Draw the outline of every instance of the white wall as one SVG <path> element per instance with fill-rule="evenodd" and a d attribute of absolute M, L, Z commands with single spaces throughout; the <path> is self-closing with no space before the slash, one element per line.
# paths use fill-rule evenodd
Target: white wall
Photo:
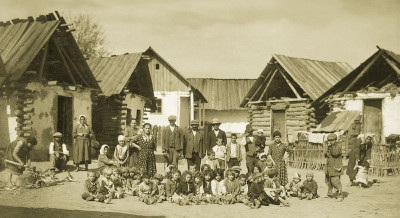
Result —
<path fill-rule="evenodd" d="M 211 122 L 213 118 L 217 118 L 222 124 L 221 123 L 220 129 L 224 130 L 226 132 L 244 133 L 246 126 L 248 123 L 247 119 L 248 115 L 248 111 L 246 110 L 225 110 L 221 111 L 213 110 L 206 110 L 206 121 L 207 121 Z"/>
<path fill-rule="evenodd" d="M 162 99 L 162 113 L 148 113 L 148 121 L 146 121 L 152 124 L 152 125 L 165 126 L 169 124 L 168 120 L 168 116 L 173 115 L 177 116 L 177 124 L 180 125 L 180 110 L 188 110 L 190 114 L 190 108 L 180 108 L 180 97 L 189 97 L 189 92 L 155 92 L 154 95 L 157 99 Z"/>
<path fill-rule="evenodd" d="M 142 120 L 144 108 L 144 106 L 146 102 L 145 98 L 139 95 L 131 94 L 133 93 L 128 93 L 126 96 L 125 100 L 127 103 L 127 108 L 131 110 L 131 115 L 134 119 L 138 120 L 137 116 L 136 118 L 137 110 L 140 110 L 141 112 L 142 117 L 139 118 L 141 122 L 140 123 L 140 127 L 143 123 L 143 120 Z M 126 125 L 130 125 L 128 122 Z"/>

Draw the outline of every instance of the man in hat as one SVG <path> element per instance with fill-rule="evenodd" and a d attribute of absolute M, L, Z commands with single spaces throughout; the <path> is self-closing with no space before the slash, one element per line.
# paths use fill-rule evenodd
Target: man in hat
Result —
<path fill-rule="evenodd" d="M 221 124 L 218 119 L 214 118 L 211 123 L 211 124 L 213 128 L 208 134 L 207 144 L 206 149 L 207 152 L 211 150 L 216 144 L 217 138 L 222 138 L 222 142 L 223 146 L 226 146 L 227 142 L 227 139 L 226 134 L 223 130 L 219 129 L 219 128 Z"/>
<path fill-rule="evenodd" d="M 50 143 L 49 150 L 51 168 L 50 169 L 52 173 L 54 173 L 56 169 L 56 168 L 60 170 L 64 170 L 66 166 L 69 159 L 69 152 L 65 143 L 62 142 L 62 133 L 58 132 L 57 132 L 53 134 L 53 142 Z"/>
<path fill-rule="evenodd" d="M 328 135 L 327 139 L 327 143 L 328 145 L 327 150 L 324 154 L 324 155 L 327 160 L 326 159 L 325 174 L 325 181 L 328 187 L 328 191 L 327 196 L 330 197 L 334 197 L 334 195 L 332 191 L 334 187 L 336 189 L 338 193 L 337 197 L 338 201 L 343 201 L 342 187 L 340 179 L 340 177 L 342 173 L 342 150 L 338 143 L 337 142 L 337 135 L 332 133 Z"/>
<path fill-rule="evenodd" d="M 253 136 L 254 129 L 252 128 L 250 124 L 249 123 L 246 127 L 245 133 L 245 137 L 242 141 L 243 146 L 245 147 L 246 155 L 246 164 L 248 172 L 248 173 L 252 173 L 254 168 L 258 163 L 258 156 L 260 151 L 259 151 L 257 146 L 255 144 L 255 140 Z"/>
<path fill-rule="evenodd" d="M 171 114 L 168 118 L 170 125 L 164 128 L 162 132 L 162 146 L 163 152 L 167 157 L 168 161 L 168 165 L 173 164 L 173 165 L 178 166 L 178 161 L 183 152 L 183 139 L 184 141 L 183 133 L 182 129 L 176 125 L 176 116 L 172 115 Z"/>
<path fill-rule="evenodd" d="M 141 149 L 140 146 L 133 142 L 138 136 L 139 128 L 137 128 L 136 121 L 137 120 L 133 119 L 132 120 L 129 127 L 126 128 L 124 136 L 125 136 L 125 140 L 129 142 L 130 148 L 130 154 L 129 167 L 131 167 L 135 166 L 138 160 L 138 158 L 139 150 Z"/>
<path fill-rule="evenodd" d="M 188 170 L 191 166 L 195 166 L 196 171 L 200 171 L 200 169 L 201 159 L 204 158 L 205 154 L 204 143 L 204 133 L 199 131 L 199 122 L 196 120 L 192 120 L 190 124 L 191 126 L 191 130 L 186 132 L 184 135 L 184 151 L 185 151 L 184 155 L 188 162 Z"/>

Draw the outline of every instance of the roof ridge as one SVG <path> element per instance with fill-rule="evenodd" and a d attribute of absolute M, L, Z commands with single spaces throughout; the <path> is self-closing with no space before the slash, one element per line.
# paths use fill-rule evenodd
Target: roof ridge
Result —
<path fill-rule="evenodd" d="M 299 57 L 295 57 L 286 55 L 278 54 L 273 54 L 272 56 L 274 57 L 275 55 L 278 56 L 283 56 L 289 58 L 300 59 L 302 60 L 315 61 L 329 63 L 341 63 L 348 64 L 347 62 L 341 61 L 330 61 L 320 60 L 307 58 Z"/>

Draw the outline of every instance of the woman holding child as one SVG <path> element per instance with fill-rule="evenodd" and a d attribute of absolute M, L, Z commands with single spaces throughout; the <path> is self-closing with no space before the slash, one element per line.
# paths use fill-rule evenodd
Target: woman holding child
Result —
<path fill-rule="evenodd" d="M 279 181 L 282 186 L 285 186 L 288 182 L 287 167 L 285 162 L 284 157 L 285 152 L 289 152 L 291 153 L 293 151 L 289 146 L 284 143 L 281 142 L 281 133 L 277 130 L 273 132 L 273 136 L 274 142 L 270 147 L 268 151 L 268 155 L 271 157 L 274 162 L 275 167 L 278 171 L 278 175 Z"/>
<path fill-rule="evenodd" d="M 148 173 L 152 176 L 156 173 L 156 165 L 154 152 L 156 149 L 156 144 L 155 139 L 151 133 L 152 124 L 148 123 L 144 123 L 143 128 L 144 134 L 143 134 L 135 139 L 134 138 L 134 143 L 138 145 L 141 149 L 139 153 L 138 162 L 138 168 Z"/>

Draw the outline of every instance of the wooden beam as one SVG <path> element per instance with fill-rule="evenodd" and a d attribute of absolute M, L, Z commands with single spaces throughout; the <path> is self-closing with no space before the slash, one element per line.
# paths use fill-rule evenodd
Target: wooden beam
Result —
<path fill-rule="evenodd" d="M 194 95 L 192 91 L 190 93 L 190 119 L 191 121 L 194 120 Z"/>
<path fill-rule="evenodd" d="M 61 50 L 68 61 L 69 61 L 73 68 L 77 73 L 80 78 L 85 84 L 87 87 L 91 87 L 89 85 L 83 77 L 81 73 L 74 63 L 69 56 L 66 51 L 62 48 L 61 49 Z"/>
<path fill-rule="evenodd" d="M 278 70 L 276 69 L 272 75 L 266 86 L 265 90 L 264 90 L 258 100 L 259 101 L 261 101 L 265 94 L 266 94 L 267 90 L 268 89 L 270 85 Z"/>
<path fill-rule="evenodd" d="M 296 96 L 296 97 L 300 99 L 301 97 L 295 88 L 286 76 L 284 70 L 280 68 L 281 67 L 277 64 L 275 64 L 275 65 L 280 73 L 288 84 Z"/>
<path fill-rule="evenodd" d="M 396 71 L 397 75 L 397 76 L 400 80 L 400 70 L 395 63 L 385 56 L 384 57 L 385 61 Z"/>
<path fill-rule="evenodd" d="M 40 82 L 41 81 L 43 76 L 45 64 L 47 59 L 48 47 L 49 41 L 47 41 L 45 47 L 44 53 L 42 57 L 42 58 L 40 65 L 39 74 L 38 78 Z"/>
<path fill-rule="evenodd" d="M 256 95 L 261 89 L 264 84 L 265 84 L 268 79 L 269 78 L 270 78 L 273 73 L 268 73 L 270 74 L 266 75 L 264 79 L 260 85 L 257 89 L 253 94 L 249 100 L 250 101 L 252 101 Z M 275 71 L 277 70 L 276 68 Z"/>
<path fill-rule="evenodd" d="M 66 68 L 71 80 L 73 81 L 71 82 L 75 85 L 76 85 L 76 81 L 68 65 L 67 61 L 64 56 L 60 48 L 57 44 L 57 43 L 54 42 L 54 44 L 59 55 L 63 61 L 65 68 Z"/>
<path fill-rule="evenodd" d="M 382 51 L 383 50 L 379 51 L 377 55 L 373 58 L 373 60 L 369 61 L 371 62 L 367 64 L 367 65 L 360 73 L 350 84 L 351 85 L 347 86 L 343 92 L 347 92 L 350 88 L 352 88 L 357 81 L 359 81 L 359 80 L 371 67 L 381 55 L 384 52 Z"/>

